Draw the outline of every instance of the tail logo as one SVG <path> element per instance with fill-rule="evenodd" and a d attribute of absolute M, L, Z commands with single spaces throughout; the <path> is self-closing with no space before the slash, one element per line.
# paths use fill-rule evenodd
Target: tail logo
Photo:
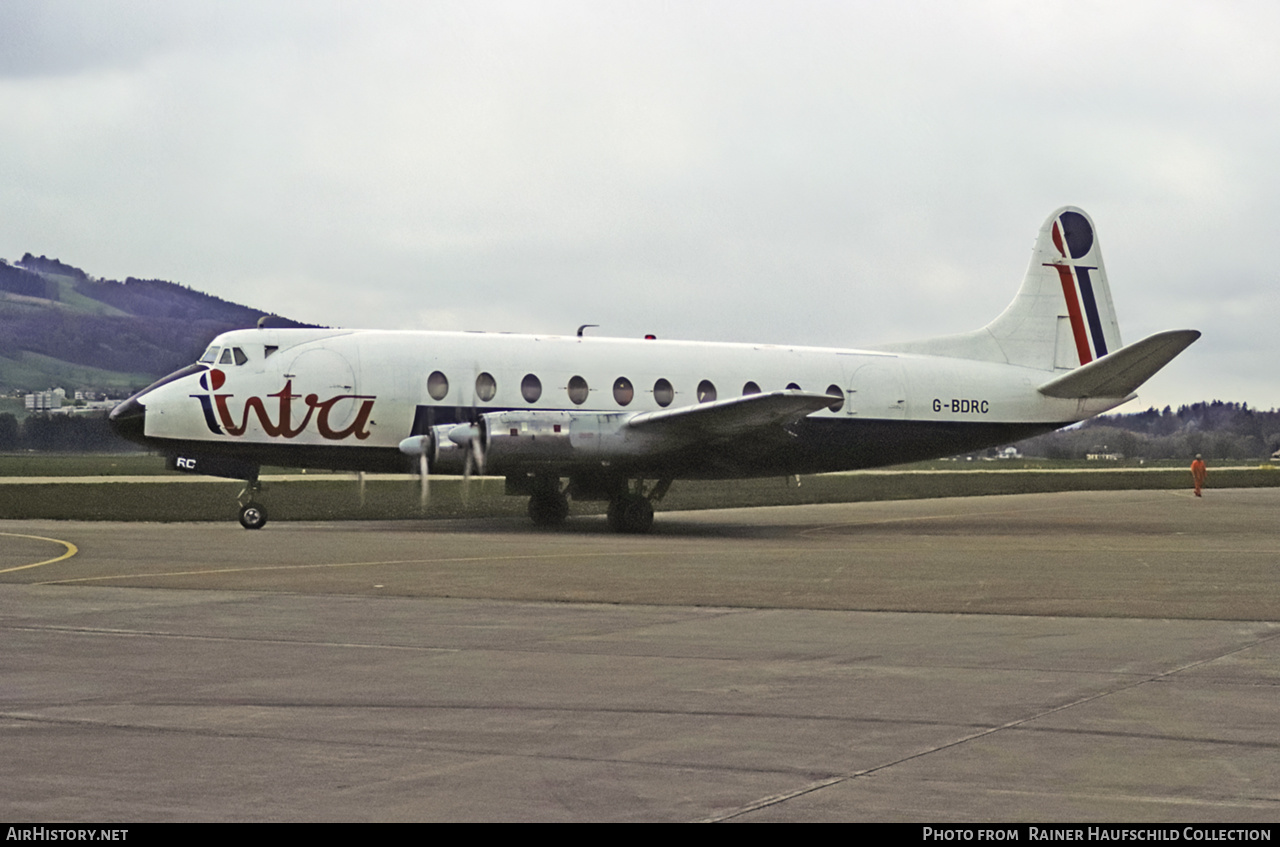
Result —
<path fill-rule="evenodd" d="M 1059 276 L 1080 364 L 1083 365 L 1108 354 L 1100 316 L 1089 272 L 1098 268 L 1074 263 L 1087 257 L 1094 244 L 1094 233 L 1087 218 L 1078 212 L 1066 211 L 1054 222 L 1052 228 L 1052 242 L 1062 258 L 1056 262 L 1044 264 L 1055 269 Z"/>
<path fill-rule="evenodd" d="M 317 394 L 300 395 L 292 393 L 292 380 L 287 380 L 282 390 L 266 397 L 249 396 L 245 401 L 238 424 L 228 404 L 235 394 L 215 393 L 226 383 L 226 374 L 217 369 L 211 369 L 199 377 L 200 387 L 211 393 L 190 395 L 200 403 L 207 428 L 214 434 L 240 436 L 248 430 L 251 413 L 255 415 L 264 434 L 271 437 L 295 438 L 307 429 L 314 419 L 316 431 L 327 440 L 342 440 L 352 436 L 361 441 L 370 437 L 369 421 L 376 396 L 343 394 L 321 401 Z M 331 420 L 336 405 L 345 400 L 359 401 L 359 406 L 350 424 L 343 429 L 335 429 Z M 305 413 L 295 426 L 294 419 L 294 400 L 303 400 L 300 405 Z M 276 400 L 275 421 L 267 408 L 266 400 Z"/>

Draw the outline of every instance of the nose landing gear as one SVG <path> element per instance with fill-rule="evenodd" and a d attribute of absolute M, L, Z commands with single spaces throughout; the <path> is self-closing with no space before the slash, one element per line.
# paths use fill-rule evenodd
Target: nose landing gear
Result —
<path fill-rule="evenodd" d="M 267 512 L 264 506 L 255 500 L 256 495 L 265 490 L 265 486 L 256 479 L 248 481 L 238 497 L 238 502 L 240 503 L 239 520 L 244 529 L 254 530 L 261 529 L 267 522 Z"/>

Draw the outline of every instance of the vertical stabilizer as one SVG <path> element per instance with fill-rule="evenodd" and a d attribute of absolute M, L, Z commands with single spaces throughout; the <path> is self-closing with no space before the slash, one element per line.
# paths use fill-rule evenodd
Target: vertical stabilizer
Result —
<path fill-rule="evenodd" d="M 1065 370 L 1085 365 L 1123 346 L 1094 224 L 1083 210 L 1068 206 L 1055 212 L 1040 229 L 1023 283 L 1011 305 L 985 329 L 999 345 L 1008 362 L 1044 369 Z"/>
<path fill-rule="evenodd" d="M 1051 214 L 1039 231 L 1024 280 L 1014 300 L 994 321 L 978 331 L 884 347 L 893 351 L 1003 362 L 1050 371 L 1064 372 L 1092 362 L 1123 346 L 1094 224 L 1082 209 L 1067 206 Z"/>

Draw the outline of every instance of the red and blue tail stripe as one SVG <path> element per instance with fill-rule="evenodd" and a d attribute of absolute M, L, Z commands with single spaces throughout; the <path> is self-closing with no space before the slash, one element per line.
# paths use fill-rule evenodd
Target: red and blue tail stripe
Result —
<path fill-rule="evenodd" d="M 1084 258 L 1093 246 L 1093 234 L 1086 217 L 1074 212 L 1064 212 L 1053 225 L 1052 236 L 1054 245 L 1066 261 L 1045 265 L 1055 268 L 1059 276 L 1080 364 L 1086 364 L 1108 353 L 1100 315 L 1089 271 L 1098 270 L 1096 266 L 1073 265 L 1070 261 Z"/>

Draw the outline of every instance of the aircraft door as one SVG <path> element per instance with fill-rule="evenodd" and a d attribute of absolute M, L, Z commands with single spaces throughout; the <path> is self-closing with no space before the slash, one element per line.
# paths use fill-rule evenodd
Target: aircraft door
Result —
<path fill-rule="evenodd" d="M 902 419 L 906 417 L 906 394 L 901 365 L 896 358 L 877 358 L 857 367 L 849 381 L 848 400 L 845 407 L 848 415 L 866 419 Z"/>

